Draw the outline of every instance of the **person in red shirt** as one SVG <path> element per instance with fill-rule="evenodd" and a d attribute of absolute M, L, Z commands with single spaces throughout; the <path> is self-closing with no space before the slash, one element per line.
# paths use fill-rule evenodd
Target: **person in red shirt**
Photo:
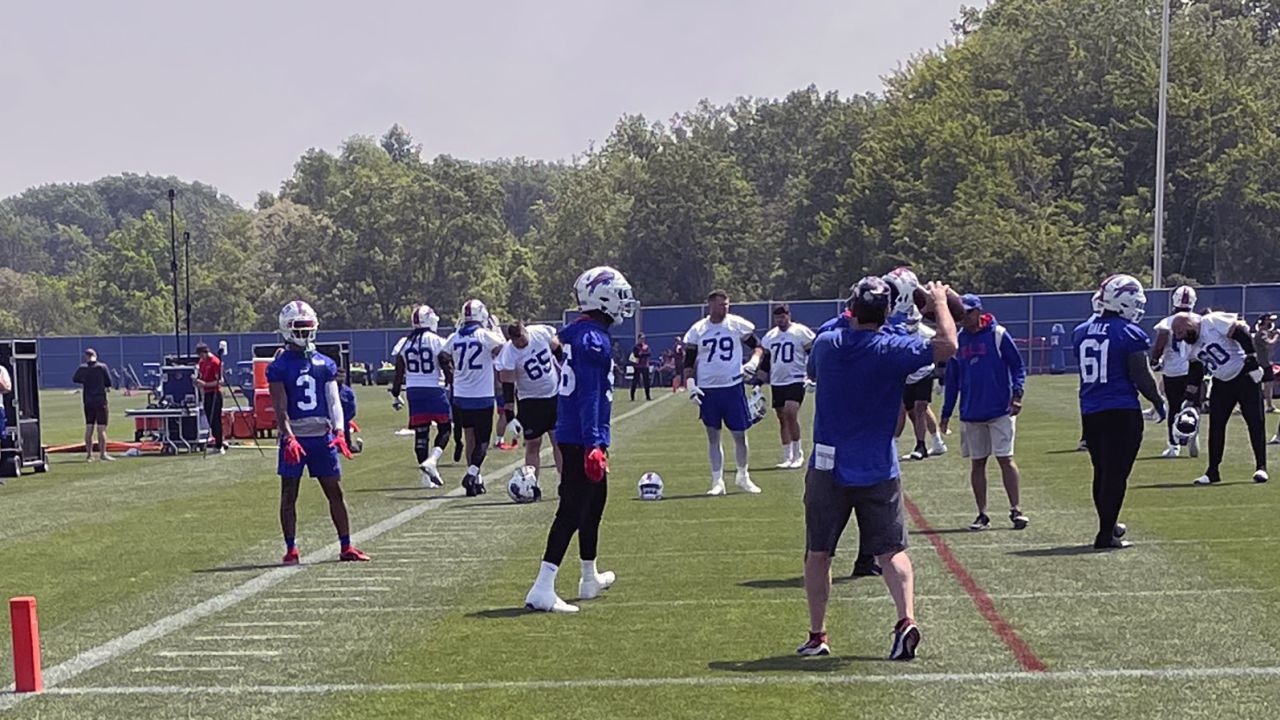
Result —
<path fill-rule="evenodd" d="M 222 364 L 220 359 L 210 352 L 209 346 L 203 342 L 196 345 L 196 352 L 200 359 L 197 364 L 196 384 L 202 395 L 204 412 L 209 423 L 213 440 L 209 448 L 219 454 L 225 454 L 222 421 L 222 409 L 223 401 L 221 388 L 222 378 Z"/>

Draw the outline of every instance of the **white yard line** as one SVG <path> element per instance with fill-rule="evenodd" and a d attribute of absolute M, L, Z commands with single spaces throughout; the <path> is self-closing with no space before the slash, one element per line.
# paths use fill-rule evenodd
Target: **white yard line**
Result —
<path fill-rule="evenodd" d="M 282 652 L 275 650 L 241 650 L 219 651 L 195 650 L 184 650 L 182 651 L 159 651 L 152 654 L 158 657 L 272 657 L 279 656 Z"/>
<path fill-rule="evenodd" d="M 363 592 L 385 592 L 390 591 L 391 587 L 381 586 L 323 586 L 325 587 L 305 588 L 290 588 L 278 590 L 276 593 L 290 595 L 306 595 L 318 593 Z"/>
<path fill-rule="evenodd" d="M 131 673 L 171 673 L 206 672 L 231 672 L 244 670 L 241 666 L 218 666 L 214 667 L 192 666 L 165 666 L 161 667 L 137 667 L 129 669 Z"/>
<path fill-rule="evenodd" d="M 300 639 L 305 636 L 297 634 L 280 634 L 278 635 L 210 635 L 196 636 L 191 639 L 195 641 L 221 642 L 225 641 L 267 641 L 293 639 Z"/>
<path fill-rule="evenodd" d="M 724 687 L 796 685 L 802 686 L 883 684 L 906 685 L 959 684 L 1005 682 L 1032 683 L 1069 683 L 1135 679 L 1139 680 L 1178 681 L 1232 678 L 1280 678 L 1280 667 L 1243 667 L 1098 669 L 1037 672 L 1020 671 L 955 673 L 847 674 L 818 673 L 804 674 L 749 674 L 723 676 L 602 678 L 594 679 L 371 684 L 265 685 L 204 686 L 198 685 L 51 688 L 45 693 L 52 695 L 230 695 L 375 694 L 379 693 L 568 690 L 589 688 Z"/>
<path fill-rule="evenodd" d="M 340 548 L 336 542 L 302 557 L 303 565 L 271 569 L 223 593 L 82 652 L 67 660 L 44 670 L 45 687 L 51 689 L 142 646 L 157 640 L 261 594 L 305 569 L 307 565 L 336 559 Z M 464 492 L 460 487 L 419 503 L 353 534 L 351 539 L 359 544 L 368 543 L 447 503 L 445 498 L 456 497 Z M 12 693 L 14 686 L 10 684 L 0 693 L 0 711 L 13 707 L 28 695 Z M 637 407 L 611 420 L 614 425 L 619 422 L 658 405 L 667 398 L 660 398 L 656 401 Z M 522 458 L 493 472 L 496 477 L 512 472 L 524 463 Z"/>
<path fill-rule="evenodd" d="M 239 622 L 228 622 L 219 624 L 223 627 L 237 627 L 241 628 L 254 627 L 292 627 L 313 626 L 322 625 L 324 621 L 314 620 L 308 620 L 304 621 L 261 621 Z"/>

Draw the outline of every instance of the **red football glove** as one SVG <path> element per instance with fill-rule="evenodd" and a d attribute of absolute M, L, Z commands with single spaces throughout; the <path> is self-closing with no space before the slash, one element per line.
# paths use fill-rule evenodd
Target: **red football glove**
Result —
<path fill-rule="evenodd" d="M 294 435 L 289 435 L 284 439 L 283 452 L 284 459 L 287 464 L 296 464 L 301 463 L 306 453 Z"/>
<path fill-rule="evenodd" d="M 584 465 L 586 476 L 591 482 L 596 483 L 603 481 L 608 470 L 608 458 L 603 449 L 599 448 L 594 448 L 585 456 Z"/>
<path fill-rule="evenodd" d="M 341 433 L 334 434 L 334 439 L 330 442 L 329 447 L 336 449 L 342 454 L 342 456 L 349 459 L 354 456 L 346 442 L 345 435 Z"/>
<path fill-rule="evenodd" d="M 358 425 L 353 420 L 347 422 L 352 432 L 359 432 L 361 431 Z"/>

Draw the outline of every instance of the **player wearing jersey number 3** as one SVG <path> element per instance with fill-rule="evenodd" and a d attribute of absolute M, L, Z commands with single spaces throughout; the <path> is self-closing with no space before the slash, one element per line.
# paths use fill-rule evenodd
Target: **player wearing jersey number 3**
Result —
<path fill-rule="evenodd" d="M 754 375 L 759 366 L 764 350 L 754 336 L 754 325 L 744 318 L 729 313 L 730 304 L 727 292 L 716 290 L 708 295 L 709 315 L 693 325 L 683 337 L 685 346 L 684 375 L 690 400 L 699 406 L 700 418 L 706 429 L 712 481 L 708 495 L 725 495 L 723 476 L 724 457 L 721 445 L 721 427 L 728 427 L 735 443 L 736 485 L 745 492 L 757 494 L 762 491 L 750 479 L 747 433 L 751 420 L 742 377 Z M 744 363 L 743 347 L 751 350 L 751 358 Z"/>
<path fill-rule="evenodd" d="M 1127 487 L 1127 481 L 1142 442 L 1143 419 L 1138 398 L 1139 391 L 1156 406 L 1158 416 L 1163 420 L 1167 411 L 1149 367 L 1147 353 L 1151 345 L 1149 337 L 1136 323 L 1141 320 L 1145 306 L 1145 296 L 1141 284 L 1130 275 L 1113 275 L 1105 280 L 1100 292 L 1099 313 L 1073 329 L 1072 340 L 1079 366 L 1079 399 L 1085 440 L 1093 468 L 1092 494 L 1099 522 L 1093 548 L 1100 550 L 1128 547 L 1128 543 L 1121 540 L 1127 529 L 1118 520 Z"/>
<path fill-rule="evenodd" d="M 528 609 L 552 612 L 577 612 L 579 608 L 562 600 L 555 592 L 555 578 L 574 534 L 578 534 L 582 572 L 577 594 L 580 599 L 593 599 L 614 582 L 614 572 L 599 572 L 596 567 L 600 525 L 607 497 L 608 464 L 614 363 L 610 327 L 635 314 L 638 304 L 624 275 L 611 267 L 595 267 L 581 274 L 573 286 L 582 315 L 561 329 L 558 336 L 563 351 L 554 436 L 562 454 L 562 473 L 558 490 L 559 500 L 537 579 L 524 600 Z"/>
<path fill-rule="evenodd" d="M 286 346 L 268 366 L 266 374 L 278 426 L 279 448 L 278 474 L 281 478 L 280 520 L 286 548 L 283 564 L 297 564 L 300 559 L 296 543 L 296 502 L 304 469 L 319 482 L 328 500 L 331 518 L 339 536 L 341 561 L 366 561 L 370 558 L 351 544 L 348 514 L 341 485 L 341 470 L 338 455 L 352 457 L 343 433 L 345 425 L 337 381 L 338 370 L 333 360 L 315 351 L 313 344 L 319 324 L 314 310 L 305 302 L 295 301 L 285 306 L 279 314 L 279 329 Z"/>

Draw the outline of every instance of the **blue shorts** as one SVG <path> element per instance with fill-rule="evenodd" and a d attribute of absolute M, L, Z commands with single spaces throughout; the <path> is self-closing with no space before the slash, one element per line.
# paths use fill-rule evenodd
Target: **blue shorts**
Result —
<path fill-rule="evenodd" d="M 6 429 L 7 422 L 6 417 L 6 413 L 4 408 L 2 402 L 0 402 L 0 440 L 4 437 Z"/>
<path fill-rule="evenodd" d="M 492 413 L 494 405 L 494 401 L 492 397 L 487 396 L 478 398 L 462 397 L 455 396 L 453 399 L 453 405 L 460 410 L 487 410 Z"/>
<path fill-rule="evenodd" d="M 506 404 L 503 396 L 499 394 L 500 395 L 495 395 L 494 399 L 495 407 L 499 410 L 505 409 Z"/>
<path fill-rule="evenodd" d="M 426 427 L 433 423 L 448 423 L 451 419 L 451 408 L 448 397 L 444 388 L 432 387 L 412 387 L 406 389 L 409 412 L 409 428 L 414 429 Z"/>
<path fill-rule="evenodd" d="M 283 446 L 278 450 L 278 474 L 284 478 L 300 478 L 305 467 L 311 477 L 316 478 L 340 477 L 341 473 L 338 450 L 329 446 L 334 436 L 330 434 L 325 436 L 305 437 L 298 437 L 297 440 L 306 454 L 298 464 L 285 463 Z"/>
<path fill-rule="evenodd" d="M 746 431 L 751 425 L 749 411 L 743 385 L 739 384 L 734 386 L 721 388 L 704 388 L 700 411 L 700 418 L 706 427 L 719 428 L 722 424 L 731 431 Z"/>

